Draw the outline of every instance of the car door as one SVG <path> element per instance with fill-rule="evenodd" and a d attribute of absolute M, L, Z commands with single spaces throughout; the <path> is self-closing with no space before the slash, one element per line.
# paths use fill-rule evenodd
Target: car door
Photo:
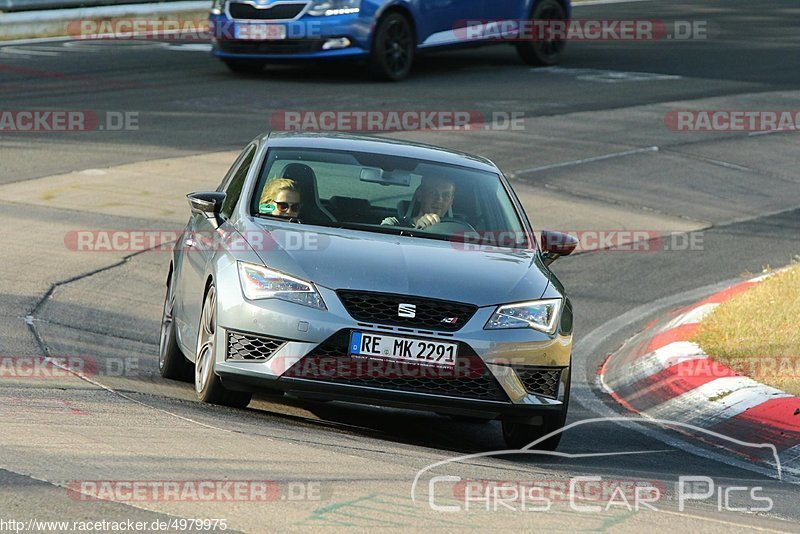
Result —
<path fill-rule="evenodd" d="M 176 322 L 182 345 L 194 350 L 196 342 L 205 289 L 205 276 L 209 264 L 215 256 L 220 240 L 217 236 L 217 228 L 215 222 L 200 214 L 193 213 L 182 239 L 181 247 L 183 259 L 180 271 L 176 307 L 179 303 L 181 312 L 176 315 Z M 256 145 L 251 143 L 240 155 L 217 190 L 227 194 L 222 209 L 222 219 L 229 218 L 239 199 L 244 181 L 252 164 L 256 150 Z M 182 320 L 177 320 L 178 315 Z"/>
<path fill-rule="evenodd" d="M 478 21 L 483 19 L 484 0 L 419 0 L 421 19 L 418 23 L 419 37 L 423 47 L 451 44 L 457 44 L 462 36 L 453 30 L 465 27 L 467 21 Z"/>

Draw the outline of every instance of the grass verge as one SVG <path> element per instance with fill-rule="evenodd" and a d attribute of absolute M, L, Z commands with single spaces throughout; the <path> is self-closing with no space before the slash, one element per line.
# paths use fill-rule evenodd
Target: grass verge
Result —
<path fill-rule="evenodd" d="M 700 325 L 693 341 L 699 344 L 710 357 L 758 381 L 800 396 L 800 263 L 784 271 L 777 273 L 764 281 L 718 306 Z"/>

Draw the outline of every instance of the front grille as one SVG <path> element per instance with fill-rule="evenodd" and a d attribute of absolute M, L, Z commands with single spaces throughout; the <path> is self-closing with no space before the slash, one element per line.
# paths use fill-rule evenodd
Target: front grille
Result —
<path fill-rule="evenodd" d="M 267 8 L 256 8 L 254 5 L 237 2 L 231 2 L 229 5 L 229 12 L 232 18 L 237 19 L 266 20 L 282 20 L 293 19 L 300 14 L 305 7 L 306 3 L 280 4 Z"/>
<path fill-rule="evenodd" d="M 275 352 L 285 345 L 286 341 L 284 340 L 251 334 L 247 334 L 233 331 L 227 331 L 227 345 L 226 360 L 233 361 L 261 361 L 269 359 Z"/>
<path fill-rule="evenodd" d="M 239 41 L 219 40 L 217 46 L 220 51 L 229 53 L 246 54 L 311 54 L 322 50 L 324 40 L 295 39 L 288 39 L 284 40 L 256 41 Z"/>
<path fill-rule="evenodd" d="M 553 398 L 557 398 L 559 384 L 561 373 L 561 369 L 545 369 L 514 367 L 515 371 L 528 393 L 540 395 Z"/>
<path fill-rule="evenodd" d="M 349 314 L 358 321 L 371 323 L 402 326 L 434 330 L 457 331 L 472 317 L 477 310 L 477 306 L 454 302 L 416 297 L 389 294 L 344 290 L 340 290 L 336 292 Z M 398 312 L 400 304 L 410 304 L 416 306 L 415 317 L 399 317 Z"/>
<path fill-rule="evenodd" d="M 348 355 L 350 331 L 344 330 L 332 336 L 291 367 L 282 377 L 301 378 L 334 383 L 399 391 L 440 395 L 471 399 L 509 402 L 509 398 L 483 362 L 469 346 L 459 342 L 459 354 L 454 367 L 435 367 L 394 360 L 352 357 Z"/>

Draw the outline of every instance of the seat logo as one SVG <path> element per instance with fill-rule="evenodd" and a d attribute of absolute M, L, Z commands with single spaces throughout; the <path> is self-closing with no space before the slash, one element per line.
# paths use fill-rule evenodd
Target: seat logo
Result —
<path fill-rule="evenodd" d="M 412 304 L 401 303 L 398 307 L 398 316 L 405 318 L 416 318 L 416 306 Z"/>

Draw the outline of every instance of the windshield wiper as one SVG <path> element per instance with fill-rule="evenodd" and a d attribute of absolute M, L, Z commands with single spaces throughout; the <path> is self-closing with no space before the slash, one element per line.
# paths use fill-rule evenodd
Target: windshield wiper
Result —
<path fill-rule="evenodd" d="M 418 229 L 385 225 L 375 225 L 358 223 L 337 222 L 328 224 L 314 224 L 321 227 L 363 231 L 407 237 L 412 237 L 444 241 L 448 241 L 455 237 L 441 234 L 434 234 L 425 232 Z M 293 218 L 285 218 L 260 214 L 254 216 L 265 219 L 300 224 L 304 224 L 301 219 Z"/>
<path fill-rule="evenodd" d="M 369 231 L 379 233 L 402 236 L 444 241 L 450 241 L 452 236 L 441 234 L 429 233 L 419 229 L 393 226 L 389 225 L 374 225 L 355 223 L 336 223 L 335 227 L 346 229 Z"/>
<path fill-rule="evenodd" d="M 339 222 L 329 226 L 344 229 L 368 231 L 385 234 L 406 236 L 413 237 L 416 235 L 405 228 L 385 225 L 375 225 L 356 223 L 351 223 Z"/>

